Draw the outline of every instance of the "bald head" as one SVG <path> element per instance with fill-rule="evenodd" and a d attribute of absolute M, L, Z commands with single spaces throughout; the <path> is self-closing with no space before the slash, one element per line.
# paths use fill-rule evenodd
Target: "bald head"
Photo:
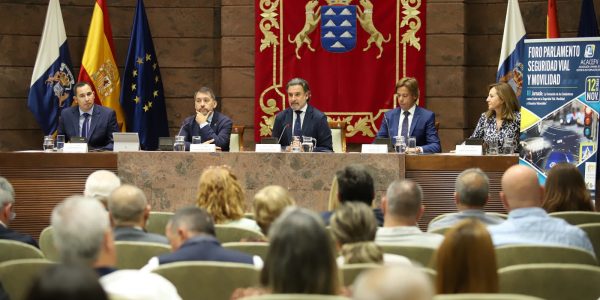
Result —
<path fill-rule="evenodd" d="M 149 210 L 146 197 L 142 190 L 132 185 L 125 184 L 114 190 L 110 195 L 108 205 L 111 216 L 116 226 L 132 226 L 137 225 L 142 226 L 145 222 L 145 218 Z"/>
<path fill-rule="evenodd" d="M 537 207 L 541 205 L 543 197 L 543 188 L 540 186 L 536 172 L 531 168 L 521 165 L 516 165 L 509 168 L 503 175 L 501 184 L 502 186 L 502 190 L 500 196 L 504 204 L 509 211 L 518 208 L 533 207 Z"/>
<path fill-rule="evenodd" d="M 419 270 L 412 267 L 402 266 L 388 266 L 374 269 L 363 272 L 357 279 L 354 284 L 353 300 L 432 300 L 434 294 L 432 285 L 428 277 Z"/>

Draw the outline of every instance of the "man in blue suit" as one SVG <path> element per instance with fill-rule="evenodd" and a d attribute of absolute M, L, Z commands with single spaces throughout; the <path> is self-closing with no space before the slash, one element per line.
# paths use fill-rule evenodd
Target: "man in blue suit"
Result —
<path fill-rule="evenodd" d="M 308 136 L 316 139 L 316 143 L 315 152 L 332 152 L 332 139 L 331 130 L 329 127 L 326 115 L 312 106 L 308 104 L 311 95 L 309 86 L 306 80 L 299 78 L 294 78 L 287 83 L 286 88 L 288 97 L 289 107 L 276 115 L 272 132 L 272 136 L 278 139 L 279 144 L 283 146 L 289 146 L 292 140 L 292 136 Z"/>
<path fill-rule="evenodd" d="M 20 233 L 13 230 L 8 227 L 15 217 L 16 216 L 13 210 L 15 199 L 15 194 L 14 189 L 10 182 L 3 177 L 0 177 L 0 239 L 13 240 L 29 244 L 33 246 L 38 247 L 37 243 L 31 236 Z"/>
<path fill-rule="evenodd" d="M 392 138 L 395 143 L 395 136 L 415 137 L 418 150 L 421 153 L 437 153 L 441 152 L 440 140 L 435 127 L 435 114 L 428 110 L 420 107 L 416 105 L 419 95 L 418 83 L 415 78 L 406 77 L 396 82 L 396 92 L 398 103 L 398 107 L 384 114 L 384 118 L 376 137 Z"/>
<path fill-rule="evenodd" d="M 116 115 L 115 111 L 109 108 L 94 104 L 95 96 L 91 86 L 86 82 L 78 82 L 74 87 L 75 94 L 74 99 L 78 106 L 73 106 L 63 110 L 59 122 L 58 135 L 65 135 L 66 141 L 70 141 L 71 137 L 84 137 L 86 140 L 90 149 L 97 149 L 112 150 L 113 146 L 113 132 L 119 132 Z"/>
<path fill-rule="evenodd" d="M 212 143 L 223 151 L 229 151 L 230 136 L 231 134 L 233 123 L 230 118 L 213 110 L 217 107 L 217 103 L 214 92 L 209 87 L 201 87 L 195 94 L 195 110 L 196 114 L 186 118 L 183 122 L 178 135 L 185 137 L 186 150 L 189 151 L 190 145 L 193 136 L 201 136 L 201 143 Z"/>

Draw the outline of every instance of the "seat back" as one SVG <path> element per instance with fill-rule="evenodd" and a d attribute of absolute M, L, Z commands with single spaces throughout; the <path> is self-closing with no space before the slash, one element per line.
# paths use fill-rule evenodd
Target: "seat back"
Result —
<path fill-rule="evenodd" d="M 235 125 L 232 127 L 232 131 L 230 135 L 230 140 L 229 151 L 232 152 L 239 152 L 243 151 L 244 147 L 243 146 L 243 136 L 245 128 L 244 126 L 239 126 Z"/>
<path fill-rule="evenodd" d="M 585 224 L 590 223 L 600 223 L 600 212 L 573 211 L 566 211 L 562 212 L 554 212 L 549 214 L 550 216 L 563 219 L 569 223 L 573 225 Z"/>
<path fill-rule="evenodd" d="M 174 214 L 173 212 L 165 212 L 151 211 L 145 228 L 147 232 L 156 234 L 165 235 L 165 228 L 167 224 Z"/>
<path fill-rule="evenodd" d="M 160 266 L 153 271 L 169 280 L 174 284 L 183 300 L 209 299 L 214 300 L 228 300 L 235 289 L 258 286 L 259 282 L 259 271 L 251 265 L 246 264 L 223 262 L 212 262 L 188 261 L 165 264 Z"/>
<path fill-rule="evenodd" d="M 438 215 L 429 221 L 428 226 L 437 221 L 448 216 L 458 214 L 455 212 L 451 212 L 453 213 L 446 213 Z"/>
<path fill-rule="evenodd" d="M 347 123 L 344 121 L 328 121 L 329 126 L 331 130 L 333 151 L 336 153 L 346 153 L 346 131 Z"/>
<path fill-rule="evenodd" d="M 54 242 L 53 231 L 54 231 L 52 226 L 47 226 L 49 227 L 44 228 L 40 235 L 39 240 L 39 244 L 40 248 L 44 255 L 46 259 L 53 261 L 59 261 L 60 257 L 58 251 L 55 246 Z"/>
<path fill-rule="evenodd" d="M 254 240 L 266 240 L 265 236 L 262 233 L 247 229 L 231 225 L 215 224 L 215 229 L 216 237 L 220 243 L 239 242 L 243 239 Z"/>
<path fill-rule="evenodd" d="M 600 295 L 600 267 L 575 264 L 527 264 L 506 267 L 498 270 L 500 291 L 502 293 L 512 293 L 530 295 L 550 300 L 578 299 L 579 300 L 596 300 Z"/>
<path fill-rule="evenodd" d="M 428 231 L 428 232 L 433 233 L 444 235 L 450 228 L 453 228 L 450 226 L 446 226 L 448 227 L 439 227 L 429 230 Z"/>
<path fill-rule="evenodd" d="M 382 249 L 384 253 L 387 253 L 401 255 L 406 257 L 413 261 L 418 263 L 425 267 L 429 266 L 436 250 L 435 248 L 413 245 L 401 245 L 390 243 L 377 243 Z"/>
<path fill-rule="evenodd" d="M 598 223 L 590 223 L 577 225 L 577 228 L 578 227 L 585 231 L 593 246 L 596 258 L 600 264 L 600 222 Z"/>
<path fill-rule="evenodd" d="M 578 248 L 557 246 L 541 245 L 508 245 L 499 247 L 495 249 L 498 268 L 521 264 L 542 263 L 565 263 L 578 264 L 597 265 L 596 259 L 588 252 Z"/>
<path fill-rule="evenodd" d="M 463 293 L 461 294 L 443 294 L 434 296 L 433 300 L 542 300 L 544 299 L 532 296 L 516 294 L 494 293 Z"/>
<path fill-rule="evenodd" d="M 139 269 L 148 263 L 148 262 L 152 257 L 171 252 L 171 249 L 169 245 L 155 243 L 124 241 L 116 241 L 115 245 L 117 256 L 117 263 L 116 267 L 119 269 Z"/>
<path fill-rule="evenodd" d="M 247 297 L 241 298 L 244 300 L 349 300 L 350 298 L 334 295 L 327 295 L 305 294 L 268 294 L 264 295 Z"/>
<path fill-rule="evenodd" d="M 221 245 L 225 248 L 242 252 L 254 256 L 259 256 L 264 262 L 267 256 L 269 244 L 266 242 L 228 242 Z"/>
<path fill-rule="evenodd" d="M 9 261 L 19 259 L 44 259 L 44 254 L 40 250 L 33 246 L 19 241 L 0 239 L 0 262 Z"/>
<path fill-rule="evenodd" d="M 25 299 L 33 281 L 41 271 L 54 263 L 45 259 L 16 259 L 18 260 L 7 261 L 0 264 L 0 282 L 2 282 L 3 288 L 10 297 L 11 300 L 21 300 Z"/>
<path fill-rule="evenodd" d="M 343 286 L 349 286 L 353 285 L 357 277 L 363 272 L 372 269 L 376 268 L 381 267 L 381 265 L 372 263 L 359 263 L 355 264 L 345 264 L 340 267 L 340 272 L 341 276 L 340 277 L 342 282 L 341 282 Z"/>

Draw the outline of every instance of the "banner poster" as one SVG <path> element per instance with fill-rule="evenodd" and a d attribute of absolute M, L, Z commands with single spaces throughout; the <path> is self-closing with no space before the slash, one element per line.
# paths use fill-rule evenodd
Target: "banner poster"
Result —
<path fill-rule="evenodd" d="M 545 182 L 546 175 L 552 166 L 560 162 L 566 162 L 577 166 L 584 178 L 588 188 L 595 196 L 596 170 L 598 139 L 598 117 L 600 109 L 600 38 L 562 38 L 560 39 L 533 39 L 525 41 L 525 56 L 524 65 L 515 67 L 513 79 L 509 83 L 518 86 L 522 81 L 522 90 L 517 91 L 520 101 L 522 118 L 520 139 L 522 147 L 520 154 L 520 163 L 530 166 L 536 170 L 541 182 Z"/>
<path fill-rule="evenodd" d="M 259 141 L 261 137 L 271 136 L 275 115 L 287 107 L 286 83 L 297 76 L 307 80 L 311 90 L 310 104 L 325 113 L 330 121 L 343 121 L 347 123 L 346 136 L 351 143 L 368 143 L 372 142 L 383 119 L 383 113 L 396 107 L 394 86 L 398 80 L 406 76 L 416 77 L 420 87 L 419 106 L 425 105 L 425 39 L 426 2 L 422 0 L 255 0 L 255 140 Z"/>

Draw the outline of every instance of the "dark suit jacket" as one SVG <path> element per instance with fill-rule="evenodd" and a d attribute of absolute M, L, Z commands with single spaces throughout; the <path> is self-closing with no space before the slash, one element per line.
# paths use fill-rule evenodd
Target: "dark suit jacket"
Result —
<path fill-rule="evenodd" d="M 183 243 L 179 249 L 172 253 L 162 255 L 158 257 L 160 265 L 168 263 L 183 261 L 212 261 L 231 262 L 253 264 L 253 259 L 250 255 L 243 253 L 223 248 L 215 237 L 209 236 L 196 236 Z"/>
<path fill-rule="evenodd" d="M 231 134 L 233 123 L 230 118 L 218 112 L 213 111 L 213 116 L 210 124 L 201 128 L 195 120 L 195 115 L 189 117 L 184 120 L 178 135 L 185 136 L 186 150 L 188 150 L 193 136 L 201 136 L 202 142 L 213 139 L 216 146 L 220 147 L 222 151 L 229 151 L 230 136 Z"/>
<path fill-rule="evenodd" d="M 39 248 L 38 244 L 31 236 L 19 233 L 9 228 L 7 228 L 2 225 L 0 225 L 0 239 L 14 240 L 29 244 L 38 248 Z"/>
<path fill-rule="evenodd" d="M 416 139 L 417 146 L 422 147 L 424 153 L 437 153 L 441 152 L 440 140 L 435 127 L 435 114 L 428 110 L 417 106 L 410 127 L 409 136 L 414 136 Z M 393 138 L 399 135 L 398 128 L 401 110 L 399 107 L 384 114 L 384 118 L 376 137 Z"/>
<path fill-rule="evenodd" d="M 109 108 L 97 105 L 94 105 L 91 119 L 89 127 L 89 132 L 88 147 L 92 149 L 100 149 L 113 150 L 113 132 L 119 132 L 115 111 Z M 80 136 L 79 119 L 79 106 L 74 106 L 64 109 L 61 113 L 58 130 L 58 135 L 65 135 L 65 140 L 70 142 L 70 138 Z"/>
<path fill-rule="evenodd" d="M 302 135 L 316 138 L 317 144 L 314 150 L 316 152 L 332 152 L 332 137 L 331 130 L 329 127 L 326 115 L 317 109 L 310 105 L 308 105 L 302 124 Z M 294 111 L 290 108 L 288 108 L 276 115 L 272 133 L 272 137 L 277 139 L 281 136 L 279 143 L 283 146 L 289 146 L 292 140 L 293 118 Z"/>
<path fill-rule="evenodd" d="M 113 229 L 114 239 L 116 241 L 125 241 L 144 242 L 159 243 L 168 245 L 169 243 L 168 239 L 164 236 L 152 233 L 148 233 L 136 228 L 132 227 L 116 227 Z"/>

